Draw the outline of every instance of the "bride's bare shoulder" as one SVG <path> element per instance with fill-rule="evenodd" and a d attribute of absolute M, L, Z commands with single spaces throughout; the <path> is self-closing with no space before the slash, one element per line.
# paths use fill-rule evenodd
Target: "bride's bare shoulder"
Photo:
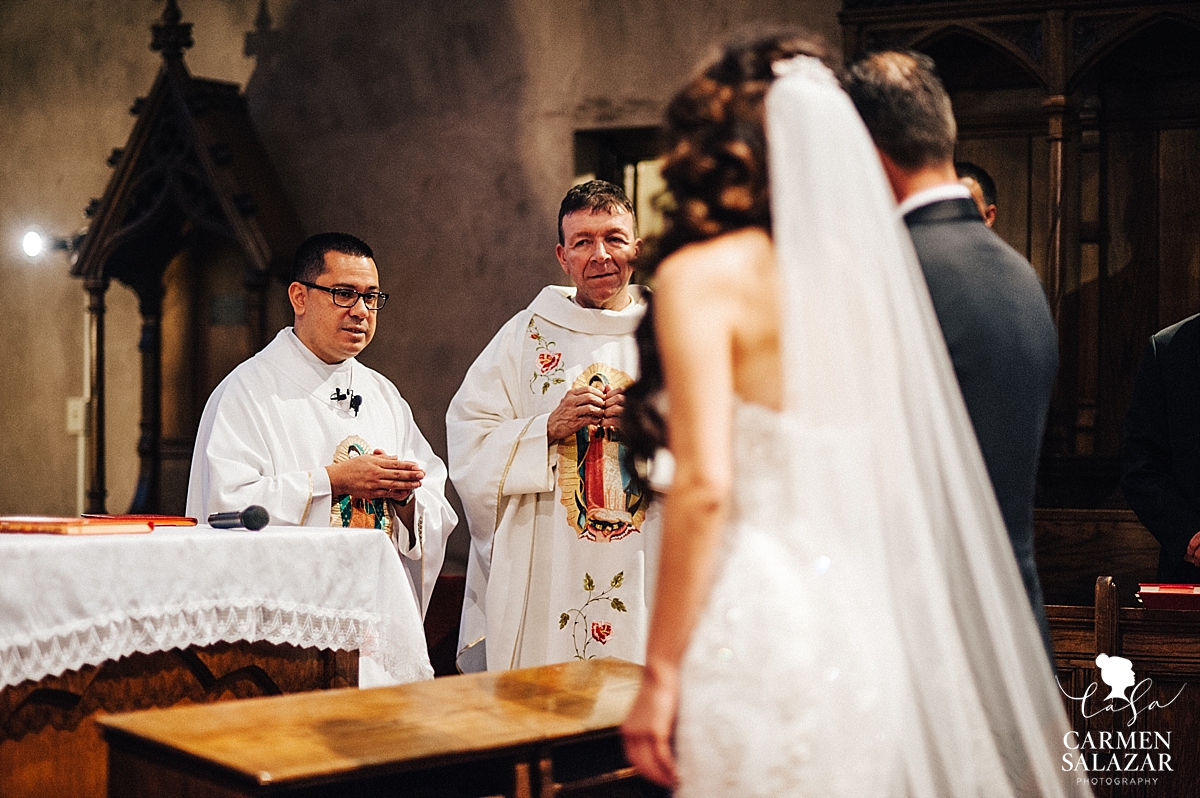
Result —
<path fill-rule="evenodd" d="M 773 263 L 773 248 L 769 235 L 762 228 L 745 228 L 688 245 L 665 258 L 657 270 L 656 283 L 663 288 L 702 288 L 725 289 L 743 286 L 761 279 L 761 273 L 765 265 Z"/>

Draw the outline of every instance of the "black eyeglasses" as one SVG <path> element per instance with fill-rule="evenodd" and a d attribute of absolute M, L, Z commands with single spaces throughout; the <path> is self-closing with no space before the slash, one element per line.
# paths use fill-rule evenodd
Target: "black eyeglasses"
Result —
<path fill-rule="evenodd" d="M 368 292 L 360 292 L 347 288 L 340 287 L 336 288 L 331 288 L 303 281 L 296 282 L 307 287 L 321 290 L 331 294 L 334 304 L 339 307 L 348 308 L 354 307 L 361 297 L 367 310 L 376 311 L 384 307 L 389 295 L 385 293 L 376 291 Z"/>

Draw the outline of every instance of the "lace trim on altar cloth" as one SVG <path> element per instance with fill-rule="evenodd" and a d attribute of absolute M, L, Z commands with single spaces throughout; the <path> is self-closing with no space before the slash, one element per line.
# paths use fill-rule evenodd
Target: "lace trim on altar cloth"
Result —
<path fill-rule="evenodd" d="M 226 601 L 219 604 L 197 603 L 168 608 L 139 617 L 115 614 L 85 620 L 44 631 L 35 637 L 30 635 L 18 636 L 0 650 L 0 688 L 30 680 L 36 680 L 139 652 L 146 653 L 226 642 L 261 641 L 322 649 L 358 650 L 361 656 L 369 656 L 401 683 L 429 677 L 418 658 L 405 657 L 377 613 L 331 609 L 306 605 L 248 601 L 241 605 Z"/>

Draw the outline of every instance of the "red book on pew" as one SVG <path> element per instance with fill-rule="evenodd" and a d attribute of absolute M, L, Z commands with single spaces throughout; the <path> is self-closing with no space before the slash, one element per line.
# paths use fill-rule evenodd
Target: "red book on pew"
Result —
<path fill-rule="evenodd" d="M 33 533 L 75 535 L 116 534 L 126 534 L 149 533 L 153 528 L 153 522 L 145 519 L 138 520 L 118 517 L 109 518 L 59 517 L 45 516 L 0 516 L 0 533 Z"/>
<path fill-rule="evenodd" d="M 1145 608 L 1152 609 L 1167 609 L 1200 610 L 1200 585 L 1184 584 L 1139 583 L 1138 597 Z"/>

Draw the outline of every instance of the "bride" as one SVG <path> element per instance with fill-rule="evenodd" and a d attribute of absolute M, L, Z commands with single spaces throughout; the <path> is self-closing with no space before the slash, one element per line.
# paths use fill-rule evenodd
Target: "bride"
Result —
<path fill-rule="evenodd" d="M 1060 796 L 1089 794 L 1085 781 L 1060 770 L 1067 723 L 925 285 L 869 136 L 813 41 L 795 33 L 770 32 L 733 42 L 673 99 L 667 114 L 672 143 L 663 172 L 672 198 L 653 304 L 658 347 L 644 358 L 640 394 L 628 396 L 625 426 L 644 456 L 664 426 L 676 466 L 666 505 L 660 572 L 642 686 L 623 730 L 628 758 L 646 777 L 685 796 Z M 666 425 L 649 395 L 665 380 Z"/>

